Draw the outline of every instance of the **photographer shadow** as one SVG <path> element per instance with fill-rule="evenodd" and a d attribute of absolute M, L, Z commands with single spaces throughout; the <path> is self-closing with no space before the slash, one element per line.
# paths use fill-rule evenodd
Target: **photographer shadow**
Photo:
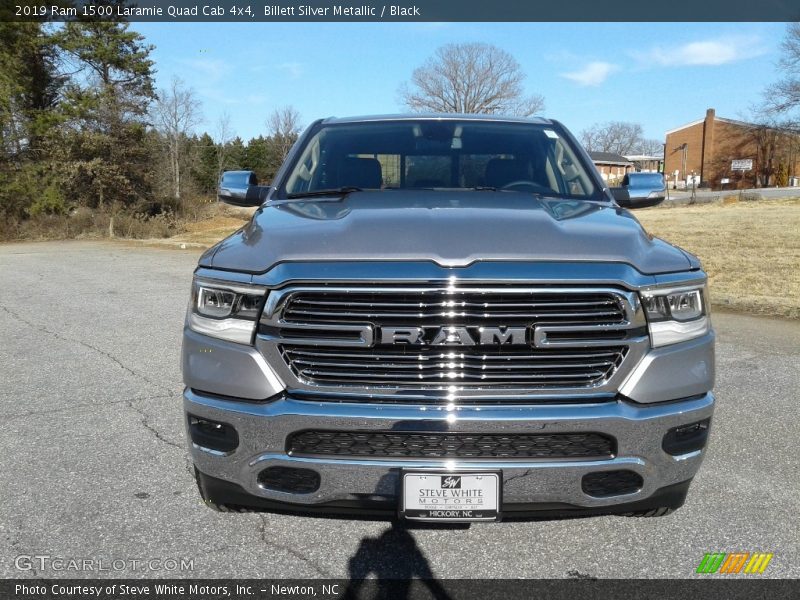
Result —
<path fill-rule="evenodd" d="M 406 599 L 411 597 L 412 580 L 416 579 L 415 588 L 425 587 L 429 593 L 427 597 L 444 600 L 451 599 L 440 583 L 435 579 L 429 563 L 406 526 L 398 521 L 393 521 L 391 527 L 377 537 L 366 537 L 362 539 L 356 552 L 348 562 L 348 574 L 349 582 L 342 598 L 348 600 L 363 598 L 377 598 Z M 366 579 L 374 575 L 376 581 Z"/>

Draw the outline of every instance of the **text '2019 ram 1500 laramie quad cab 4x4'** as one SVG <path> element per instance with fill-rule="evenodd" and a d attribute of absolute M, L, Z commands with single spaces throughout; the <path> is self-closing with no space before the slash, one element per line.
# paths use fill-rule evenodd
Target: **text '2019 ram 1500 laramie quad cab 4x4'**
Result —
<path fill-rule="evenodd" d="M 713 409 L 714 345 L 704 273 L 696 257 L 647 234 L 624 205 L 651 205 L 664 197 L 620 195 L 607 187 L 574 137 L 557 121 L 455 115 L 327 119 L 313 123 L 294 146 L 270 187 L 258 185 L 251 171 L 225 172 L 218 193 L 225 202 L 259 207 L 247 225 L 203 254 L 196 269 L 183 340 L 186 427 L 201 495 L 211 507 L 361 513 L 375 511 L 408 519 L 468 521 L 514 516 L 619 513 L 658 516 L 680 506 L 703 457 Z"/>

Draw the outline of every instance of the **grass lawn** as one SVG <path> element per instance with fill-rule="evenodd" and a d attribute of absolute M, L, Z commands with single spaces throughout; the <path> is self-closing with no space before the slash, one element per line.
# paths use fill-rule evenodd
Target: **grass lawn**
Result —
<path fill-rule="evenodd" d="M 657 208 L 635 211 L 635 215 L 650 233 L 688 250 L 700 258 L 709 276 L 712 304 L 757 314 L 800 318 L 800 199 L 789 200 L 766 200 L 751 202 L 718 203 L 667 208 Z M 228 214 L 203 222 L 192 224 L 188 233 L 172 238 L 170 242 L 211 245 L 244 224 L 249 213 Z"/>
<path fill-rule="evenodd" d="M 639 210 L 635 214 L 647 231 L 695 254 L 700 258 L 709 276 L 709 286 L 713 304 L 757 314 L 800 318 L 800 199 L 788 200 L 766 200 L 751 202 L 716 203 L 693 206 Z"/>

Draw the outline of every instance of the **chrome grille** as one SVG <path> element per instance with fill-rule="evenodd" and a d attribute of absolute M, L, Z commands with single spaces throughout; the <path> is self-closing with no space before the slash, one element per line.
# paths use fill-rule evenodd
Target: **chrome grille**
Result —
<path fill-rule="evenodd" d="M 624 359 L 626 348 L 621 346 L 598 349 L 572 350 L 561 349 L 488 351 L 480 348 L 467 350 L 444 350 L 430 347 L 409 349 L 403 352 L 392 347 L 381 346 L 365 349 L 336 350 L 301 346 L 281 346 L 281 352 L 297 377 L 306 381 L 328 385 L 355 384 L 381 386 L 411 386 L 436 387 L 453 384 L 482 387 L 576 387 L 589 386 L 608 378 Z"/>
<path fill-rule="evenodd" d="M 486 292 L 478 290 L 455 290 L 439 289 L 403 292 L 355 292 L 343 294 L 339 292 L 299 292 L 292 295 L 283 312 L 284 320 L 292 322 L 312 322 L 329 323 L 336 322 L 359 323 L 366 322 L 416 324 L 433 322 L 437 324 L 459 320 L 465 323 L 482 323 L 495 320 L 506 325 L 516 322 L 538 321 L 563 324 L 590 323 L 623 323 L 626 315 L 616 296 L 608 293 L 588 293 L 582 294 L 521 292 Z"/>
<path fill-rule="evenodd" d="M 259 327 L 258 345 L 290 389 L 328 397 L 410 400 L 427 398 L 524 399 L 548 395 L 552 398 L 572 394 L 575 399 L 590 393 L 612 398 L 627 371 L 623 364 L 635 364 L 646 350 L 648 337 L 637 294 L 610 287 L 559 287 L 450 285 L 446 282 L 438 286 L 393 285 L 379 286 L 333 284 L 311 286 L 297 285 L 270 292 Z M 444 334 L 457 329 L 452 338 Z"/>

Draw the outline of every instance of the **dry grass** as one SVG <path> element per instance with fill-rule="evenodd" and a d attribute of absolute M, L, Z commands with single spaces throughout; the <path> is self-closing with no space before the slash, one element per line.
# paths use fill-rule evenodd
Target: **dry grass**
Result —
<path fill-rule="evenodd" d="M 756 202 L 737 202 L 730 200 L 712 204 L 652 209 L 637 211 L 636 216 L 649 232 L 698 255 L 709 277 L 710 292 L 713 304 L 759 314 L 800 318 L 800 199 L 788 200 L 763 200 Z"/>

